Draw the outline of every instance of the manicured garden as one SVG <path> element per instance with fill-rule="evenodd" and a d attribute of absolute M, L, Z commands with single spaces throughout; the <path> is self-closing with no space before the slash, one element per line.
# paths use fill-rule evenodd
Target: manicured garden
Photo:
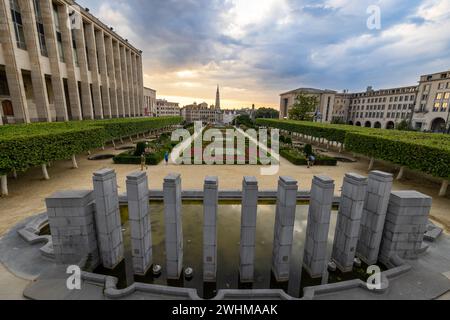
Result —
<path fill-rule="evenodd" d="M 306 145 L 298 147 L 294 146 L 290 137 L 286 137 L 282 135 L 280 138 L 280 156 L 281 156 L 293 164 L 299 166 L 304 166 L 308 165 L 308 157 L 312 155 L 315 159 L 314 164 L 316 166 L 336 166 L 338 161 L 334 158 L 314 153 L 313 149 L 311 145 Z"/>
<path fill-rule="evenodd" d="M 164 158 L 165 153 L 168 152 L 170 153 L 174 147 L 179 143 L 177 142 L 172 142 L 170 134 L 162 134 L 159 138 L 153 141 L 145 142 L 139 142 L 134 150 L 131 150 L 124 152 L 117 156 L 113 158 L 114 164 L 141 164 L 141 159 L 143 153 L 146 160 L 146 165 L 158 165 Z"/>
<path fill-rule="evenodd" d="M 270 154 L 265 155 L 269 158 L 265 161 L 259 157 L 258 147 L 256 143 L 252 143 L 243 134 L 240 139 L 234 134 L 235 130 L 233 127 L 216 129 L 216 133 L 220 133 L 223 137 L 214 137 L 206 141 L 203 134 L 197 137 L 196 141 L 192 141 L 190 148 L 191 155 L 189 163 L 185 163 L 185 160 L 182 164 L 217 164 L 217 165 L 230 163 L 240 165 L 261 165 L 268 164 L 271 156 Z M 227 137 L 227 129 L 234 131 L 232 137 Z M 200 163 L 199 163 L 198 159 L 204 160 Z M 210 128 L 205 128 L 205 130 L 212 129 Z"/>
<path fill-rule="evenodd" d="M 341 143 L 345 148 L 345 150 L 373 158 L 390 162 L 400 166 L 432 175 L 439 178 L 450 179 L 450 135 L 400 131 L 366 128 L 344 125 L 333 125 L 307 122 L 284 120 L 259 119 L 255 122 L 260 126 L 275 128 L 286 131 L 320 139 L 325 139 L 329 142 L 334 142 Z"/>

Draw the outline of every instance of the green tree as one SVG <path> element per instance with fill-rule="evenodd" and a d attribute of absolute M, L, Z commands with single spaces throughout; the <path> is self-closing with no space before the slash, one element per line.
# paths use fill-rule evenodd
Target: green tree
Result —
<path fill-rule="evenodd" d="M 401 122 L 397 124 L 396 129 L 400 131 L 411 131 L 411 127 L 409 122 L 405 120 L 402 120 Z"/>
<path fill-rule="evenodd" d="M 237 117 L 234 121 L 234 124 L 237 126 L 243 125 L 247 127 L 252 128 L 254 125 L 253 121 L 251 120 L 250 116 L 245 114 L 246 115 L 241 115 Z"/>
<path fill-rule="evenodd" d="M 256 111 L 255 119 L 262 119 L 260 118 L 267 119 L 279 119 L 279 115 L 280 115 L 279 111 L 272 108 L 261 108 Z"/>
<path fill-rule="evenodd" d="M 293 120 L 307 121 L 311 121 L 313 119 L 313 115 L 318 105 L 318 98 L 315 96 L 306 95 L 301 93 L 296 97 L 296 101 L 289 112 L 289 118 Z"/>

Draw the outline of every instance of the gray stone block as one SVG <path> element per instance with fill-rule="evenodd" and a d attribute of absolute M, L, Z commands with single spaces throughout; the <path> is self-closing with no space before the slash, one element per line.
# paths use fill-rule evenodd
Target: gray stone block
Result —
<path fill-rule="evenodd" d="M 313 180 L 308 217 L 305 245 L 305 250 L 303 262 L 304 267 L 311 277 L 316 278 L 321 278 L 326 266 L 325 262 L 327 255 L 327 245 L 332 203 L 334 195 L 334 181 L 328 177 L 320 176 L 316 176 Z"/>
<path fill-rule="evenodd" d="M 182 228 L 181 197 L 181 178 L 179 174 L 171 174 L 164 179 L 163 189 L 164 199 L 164 210 L 166 234 L 165 242 L 166 250 L 166 256 L 167 278 L 170 279 L 179 279 L 181 275 L 183 266 L 183 232 Z"/>

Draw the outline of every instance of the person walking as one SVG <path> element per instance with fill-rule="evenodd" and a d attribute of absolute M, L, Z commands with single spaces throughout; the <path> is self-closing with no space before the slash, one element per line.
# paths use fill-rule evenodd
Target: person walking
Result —
<path fill-rule="evenodd" d="M 169 161 L 169 153 L 170 152 L 166 151 L 164 157 L 165 161 L 165 165 L 167 166 Z"/>
<path fill-rule="evenodd" d="M 311 154 L 311 155 L 308 156 L 307 160 L 308 168 L 310 168 L 314 166 L 316 160 L 315 156 Z"/>

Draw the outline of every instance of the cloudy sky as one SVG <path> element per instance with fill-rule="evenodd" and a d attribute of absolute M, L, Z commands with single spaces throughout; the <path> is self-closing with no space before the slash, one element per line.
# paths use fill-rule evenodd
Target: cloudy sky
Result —
<path fill-rule="evenodd" d="M 157 95 L 185 104 L 204 101 L 214 104 L 216 85 L 221 84 L 222 102 L 224 107 L 266 106 L 279 107 L 279 93 L 300 87 L 314 87 L 338 90 L 363 90 L 370 85 L 376 88 L 383 88 L 415 84 L 421 74 L 450 70 L 450 0 L 324 0 L 320 1 L 302 0 L 78 0 L 79 4 L 90 8 L 93 13 L 144 52 L 144 85 L 157 89 Z M 381 30 L 367 28 L 368 15 L 367 10 L 372 4 L 381 8 Z"/>

